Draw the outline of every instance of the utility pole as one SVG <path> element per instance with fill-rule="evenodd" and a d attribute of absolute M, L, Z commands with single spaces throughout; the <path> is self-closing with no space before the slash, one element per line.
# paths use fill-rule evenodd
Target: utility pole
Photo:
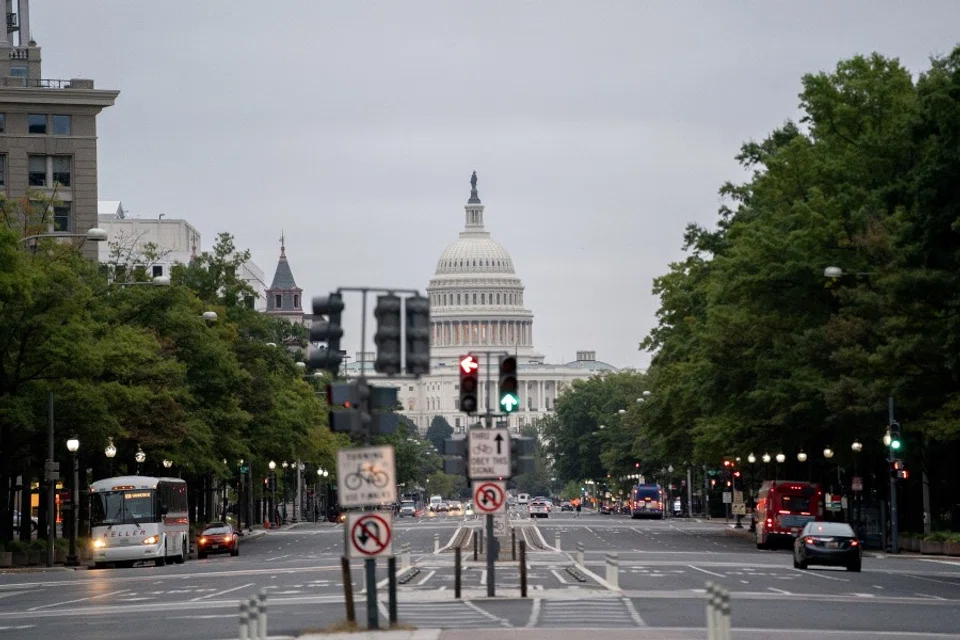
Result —
<path fill-rule="evenodd" d="M 48 485 L 47 500 L 47 522 L 48 526 L 47 549 L 47 567 L 52 567 L 55 559 L 54 544 L 56 533 L 56 507 L 55 500 L 56 482 L 58 478 L 58 466 L 54 461 L 54 426 L 55 422 L 54 413 L 54 393 L 49 391 L 48 398 L 48 462 L 46 472 Z"/>

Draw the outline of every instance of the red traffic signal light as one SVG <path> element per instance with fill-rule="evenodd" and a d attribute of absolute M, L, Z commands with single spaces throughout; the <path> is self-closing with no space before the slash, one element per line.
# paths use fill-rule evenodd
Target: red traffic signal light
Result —
<path fill-rule="evenodd" d="M 741 476 L 741 472 L 738 470 L 736 471 L 734 471 L 733 475 L 735 478 L 739 478 Z"/>
<path fill-rule="evenodd" d="M 476 356 L 472 354 L 461 357 L 459 365 L 460 379 L 460 410 L 465 413 L 472 414 L 476 412 L 478 407 L 478 400 L 477 396 L 478 386 L 478 374 L 479 364 Z"/>
<path fill-rule="evenodd" d="M 726 468 L 733 466 L 732 461 L 727 459 L 724 459 L 723 462 L 723 466 Z"/>

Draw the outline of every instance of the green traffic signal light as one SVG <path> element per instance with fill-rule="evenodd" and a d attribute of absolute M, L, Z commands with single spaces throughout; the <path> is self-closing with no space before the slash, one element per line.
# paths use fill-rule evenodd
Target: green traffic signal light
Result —
<path fill-rule="evenodd" d="M 891 442 L 890 447 L 895 450 L 899 450 L 901 447 L 901 441 L 898 439 L 892 439 Z"/>
<path fill-rule="evenodd" d="M 500 406 L 503 412 L 508 414 L 516 411 L 519 407 L 520 402 L 519 398 L 517 374 L 517 359 L 513 356 L 507 356 L 500 359 L 499 402 Z"/>

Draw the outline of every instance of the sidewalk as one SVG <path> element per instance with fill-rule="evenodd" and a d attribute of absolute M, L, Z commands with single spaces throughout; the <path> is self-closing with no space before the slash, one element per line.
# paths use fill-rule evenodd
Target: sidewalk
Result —
<path fill-rule="evenodd" d="M 327 640 L 333 639 L 356 640 L 460 640 L 468 636 L 472 640 L 503 640 L 507 638 L 522 638 L 526 640 L 555 640 L 561 633 L 564 640 L 703 640 L 708 637 L 706 628 L 675 628 L 639 627 L 639 628 L 605 629 L 538 628 L 530 629 L 448 629 L 444 630 L 428 629 L 408 631 L 368 631 L 348 633 L 314 633 L 298 636 L 296 640 Z M 822 640 L 825 636 L 833 640 L 860 640 L 875 639 L 878 635 L 873 631 L 754 629 L 734 627 L 732 636 L 737 639 Z M 897 633 L 897 640 L 947 640 L 960 638 L 959 634 L 919 633 Z M 279 640 L 280 636 L 268 636 L 273 640 Z"/>

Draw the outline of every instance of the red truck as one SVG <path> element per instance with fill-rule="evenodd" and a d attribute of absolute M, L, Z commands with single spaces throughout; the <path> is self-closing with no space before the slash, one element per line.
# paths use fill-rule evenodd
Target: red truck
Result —
<path fill-rule="evenodd" d="M 758 494 L 754 514 L 756 525 L 756 544 L 758 549 L 768 549 L 778 542 L 792 544 L 807 522 L 823 519 L 823 493 L 819 484 L 790 480 L 764 481 Z"/>

